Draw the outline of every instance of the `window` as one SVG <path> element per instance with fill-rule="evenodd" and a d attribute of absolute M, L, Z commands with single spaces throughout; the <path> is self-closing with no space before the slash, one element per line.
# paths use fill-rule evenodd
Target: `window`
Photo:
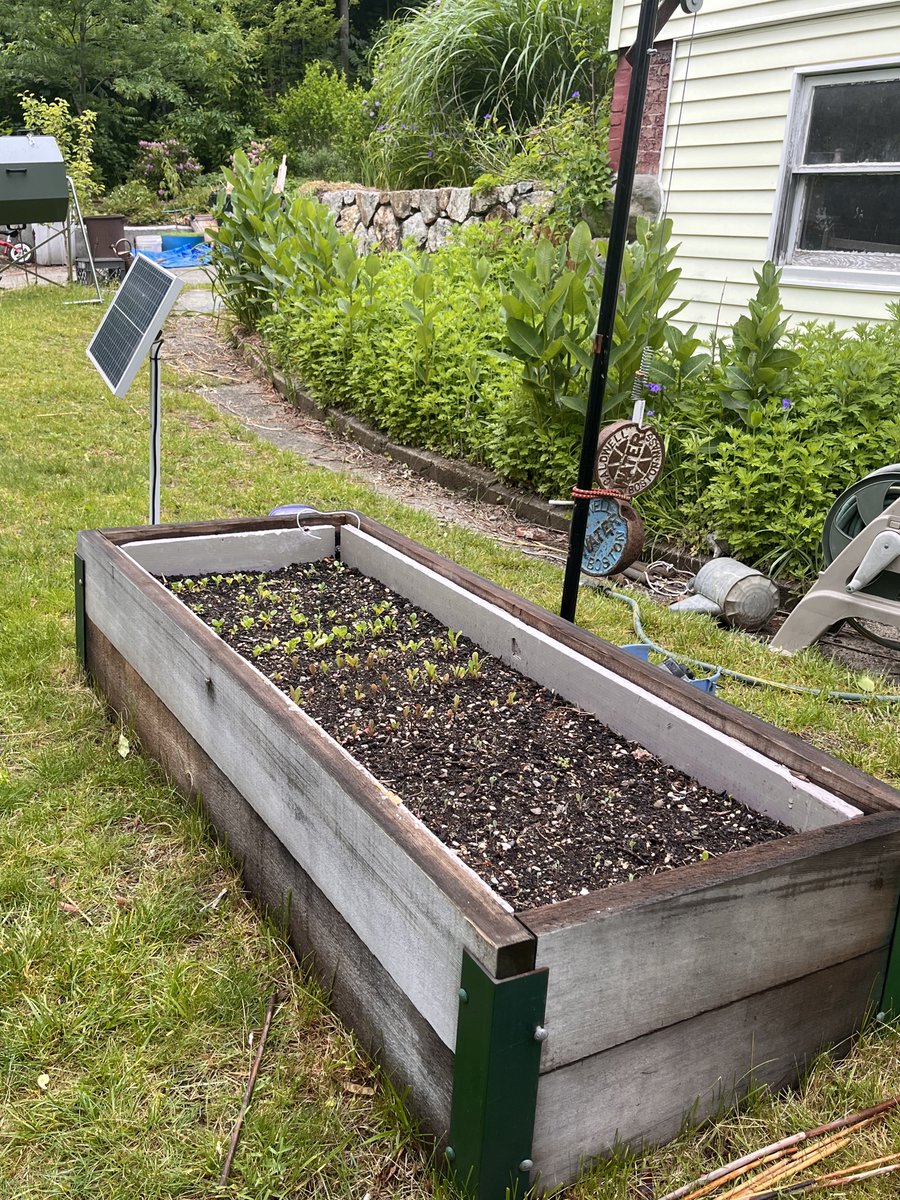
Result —
<path fill-rule="evenodd" d="M 797 92 L 784 177 L 783 204 L 775 255 L 788 267 L 824 269 L 838 276 L 861 271 L 874 284 L 872 273 L 896 273 L 895 282 L 900 279 L 900 68 L 847 72 L 804 76 Z"/>

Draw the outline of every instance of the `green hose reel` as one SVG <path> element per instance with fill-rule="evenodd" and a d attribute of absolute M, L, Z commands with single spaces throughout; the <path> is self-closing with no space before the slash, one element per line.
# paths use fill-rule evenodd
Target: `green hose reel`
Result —
<path fill-rule="evenodd" d="M 900 462 L 872 472 L 846 489 L 833 504 L 823 526 L 823 549 L 826 566 L 805 596 L 798 602 L 769 645 L 774 652 L 792 653 L 808 645 L 829 628 L 838 628 L 844 621 L 870 639 L 893 650 L 900 650 L 900 641 L 882 631 L 879 626 L 900 630 Z"/>
<path fill-rule="evenodd" d="M 867 525 L 886 510 L 888 506 L 900 498 L 900 462 L 872 472 L 851 485 L 836 499 L 825 519 L 822 542 L 825 565 L 830 565 L 845 548 L 860 534 Z M 865 592 L 892 600 L 900 600 L 900 573 L 885 570 L 864 587 Z"/>

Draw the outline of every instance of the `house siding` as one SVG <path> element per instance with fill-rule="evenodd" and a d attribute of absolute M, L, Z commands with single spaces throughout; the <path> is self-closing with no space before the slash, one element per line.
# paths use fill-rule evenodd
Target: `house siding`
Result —
<path fill-rule="evenodd" d="M 803 4 L 795 0 L 773 0 L 753 5 L 737 0 L 705 0 L 692 43 L 686 39 L 694 18 L 678 15 L 666 27 L 666 35 L 675 35 L 671 72 L 670 103 L 661 168 L 682 274 L 675 297 L 689 302 L 679 322 L 698 323 L 705 329 L 731 325 L 755 291 L 754 273 L 770 253 L 792 91 L 797 69 L 900 60 L 900 2 L 877 5 L 815 2 Z M 900 272 L 895 287 L 880 280 L 823 285 L 783 283 L 783 304 L 795 321 L 819 317 L 847 326 L 863 319 L 882 319 L 887 301 L 900 297 Z M 618 47 L 630 45 L 640 5 L 619 0 L 613 11 L 613 38 Z"/>

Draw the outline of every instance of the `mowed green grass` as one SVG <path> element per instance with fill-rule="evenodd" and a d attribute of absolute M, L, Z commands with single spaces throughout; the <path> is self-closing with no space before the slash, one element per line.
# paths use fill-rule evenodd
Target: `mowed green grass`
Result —
<path fill-rule="evenodd" d="M 0 1197 L 167 1200 L 174 1197 L 425 1197 L 448 1192 L 392 1088 L 329 1012 L 323 991 L 295 964 L 278 933 L 244 899 L 234 866 L 212 840 L 198 815 L 108 719 L 77 669 L 73 646 L 72 554 L 78 529 L 142 523 L 147 512 L 147 380 L 144 372 L 124 401 L 112 398 L 83 355 L 101 309 L 64 306 L 65 292 L 42 288 L 0 295 L 0 893 Z M 340 476 L 317 470 L 260 442 L 165 374 L 162 505 L 164 521 L 265 514 L 276 503 L 301 500 L 325 509 L 358 508 L 540 603 L 558 607 L 560 571 L 410 509 Z M 756 1144 L 900 1089 L 896 1037 L 879 1032 L 843 1069 L 823 1062 L 800 1097 L 755 1101 L 744 1114 L 681 1140 L 639 1164 L 662 1182 L 684 1180 L 736 1147 Z M 894 783 L 900 782 L 897 709 L 856 707 L 787 693 L 726 686 L 722 694 Z M 809 652 L 784 662 L 742 636 L 722 633 L 702 619 L 647 612 L 648 634 L 677 649 L 745 671 L 807 686 L 856 690 L 860 681 Z M 216 1184 L 269 996 L 277 990 L 280 1000 L 257 1089 L 227 1188 Z M 619 644 L 633 638 L 627 607 L 590 591 L 580 603 L 581 622 Z M 595 1200 L 625 1196 L 638 1168 L 617 1162 L 585 1178 L 573 1194 Z M 868 1196 L 893 1196 L 889 1180 L 871 1186 Z"/>

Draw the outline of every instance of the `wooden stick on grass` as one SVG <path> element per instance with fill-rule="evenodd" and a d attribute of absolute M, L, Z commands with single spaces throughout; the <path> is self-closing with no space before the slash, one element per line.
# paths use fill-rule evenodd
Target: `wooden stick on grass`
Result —
<path fill-rule="evenodd" d="M 900 1153 L 851 1166 L 813 1179 L 798 1182 L 785 1187 L 763 1192 L 754 1192 L 748 1200 L 774 1200 L 831 1185 L 839 1185 L 900 1171 Z"/>
<path fill-rule="evenodd" d="M 278 995 L 276 991 L 271 997 L 269 1001 L 257 1051 L 253 1061 L 244 1094 L 241 1108 L 232 1131 L 229 1147 L 220 1177 L 219 1184 L 224 1185 L 228 1180 L 245 1116 L 250 1104 L 267 1038 L 274 1014 Z"/>
<path fill-rule="evenodd" d="M 799 1153 L 787 1162 L 775 1164 L 749 1180 L 745 1181 L 729 1191 L 722 1194 L 719 1200 L 746 1200 L 763 1185 L 768 1187 L 775 1183 L 790 1177 L 845 1148 L 851 1140 L 850 1134 L 843 1132 L 832 1136 Z"/>
<path fill-rule="evenodd" d="M 720 1186 L 726 1177 L 735 1178 L 734 1173 L 758 1163 L 763 1159 L 770 1159 L 779 1151 L 787 1152 L 801 1143 L 822 1135 L 842 1129 L 853 1127 L 868 1119 L 879 1116 L 897 1106 L 900 1101 L 900 1096 L 895 1096 L 873 1107 L 850 1114 L 835 1121 L 789 1136 L 734 1160 L 663 1196 L 659 1200 L 695 1200 L 715 1189 L 712 1185 Z"/>

